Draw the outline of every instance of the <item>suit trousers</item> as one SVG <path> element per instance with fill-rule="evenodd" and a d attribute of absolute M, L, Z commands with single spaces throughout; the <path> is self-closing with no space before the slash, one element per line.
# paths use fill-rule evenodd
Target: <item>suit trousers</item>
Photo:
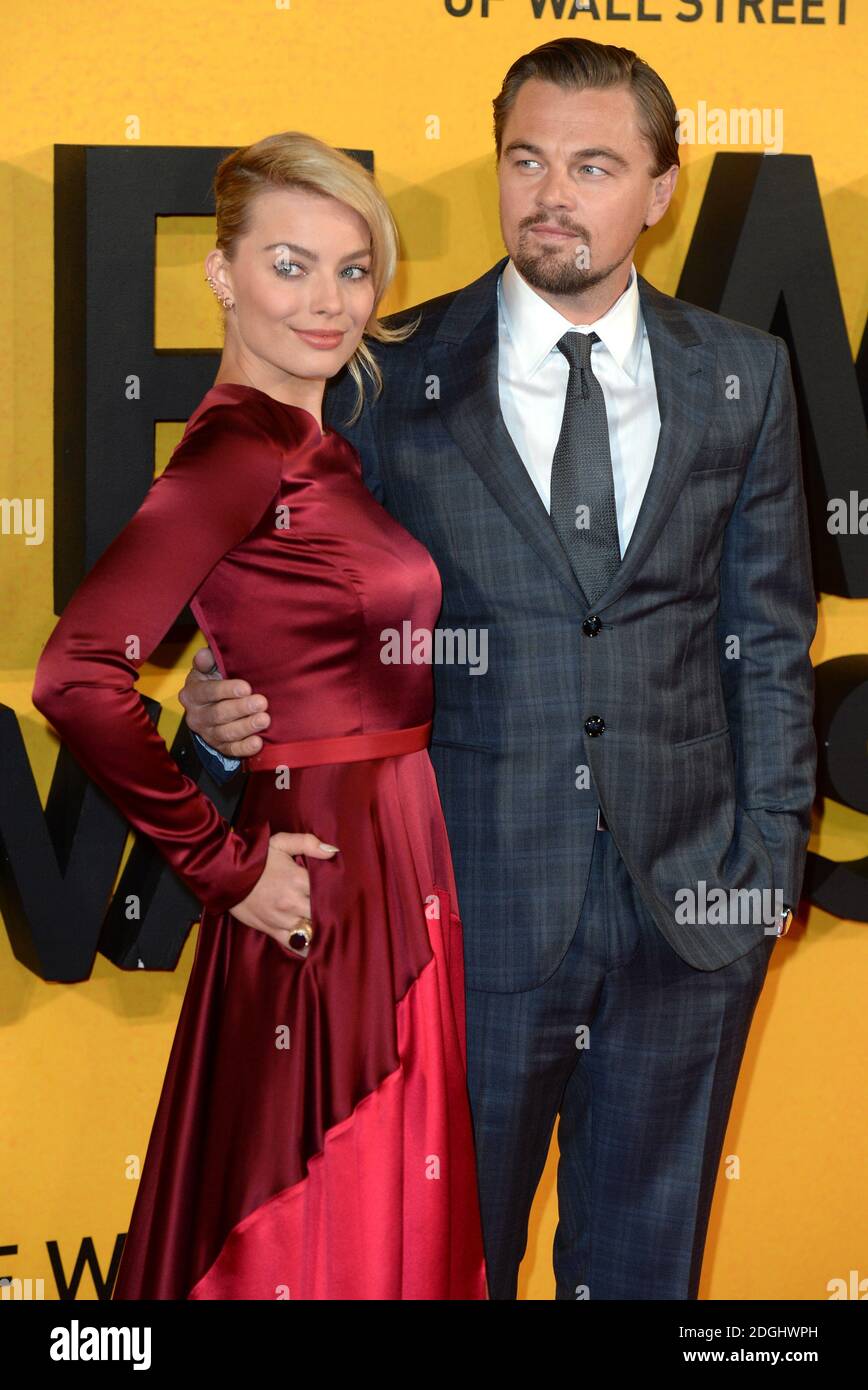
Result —
<path fill-rule="evenodd" d="M 529 1211 L 546 1161 L 555 1119 L 559 1115 L 558 1220 L 553 1252 L 557 1299 L 696 1299 L 711 1205 L 732 1100 L 755 1007 L 777 938 L 773 933 L 728 966 L 705 972 L 688 965 L 669 945 L 646 908 L 608 830 L 595 832 L 586 894 L 573 940 L 556 971 L 538 987 L 513 993 L 467 990 L 468 1081 L 475 1134 L 483 1233 L 491 1299 L 515 1300 L 519 1265 L 526 1251 Z"/>

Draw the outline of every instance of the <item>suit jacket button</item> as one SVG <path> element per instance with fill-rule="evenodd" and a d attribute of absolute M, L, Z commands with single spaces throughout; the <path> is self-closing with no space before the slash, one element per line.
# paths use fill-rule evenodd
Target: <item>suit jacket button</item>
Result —
<path fill-rule="evenodd" d="M 582 623 L 582 630 L 585 635 L 591 637 L 597 635 L 602 627 L 602 622 L 598 615 L 592 614 L 585 618 Z"/>
<path fill-rule="evenodd" d="M 584 723 L 584 729 L 589 737 L 596 737 L 601 735 L 605 729 L 605 722 L 602 716 L 594 715 L 587 718 Z"/>

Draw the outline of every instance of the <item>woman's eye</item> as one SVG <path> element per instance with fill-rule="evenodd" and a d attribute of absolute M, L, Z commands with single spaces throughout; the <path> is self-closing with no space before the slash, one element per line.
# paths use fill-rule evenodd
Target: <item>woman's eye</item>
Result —
<path fill-rule="evenodd" d="M 305 273 L 300 263 L 292 261 L 282 261 L 275 264 L 274 268 L 277 273 L 286 278 L 298 278 L 294 272 Z M 359 265 L 345 267 L 341 273 L 346 279 L 360 279 L 370 274 L 370 269 Z M 352 275 L 347 272 L 358 272 Z"/>

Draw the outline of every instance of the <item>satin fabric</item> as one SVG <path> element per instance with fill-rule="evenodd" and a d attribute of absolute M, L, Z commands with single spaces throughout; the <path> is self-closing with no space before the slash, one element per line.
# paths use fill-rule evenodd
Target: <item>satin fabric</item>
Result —
<path fill-rule="evenodd" d="M 250 773 L 233 830 L 175 764 L 133 690 L 136 673 L 188 600 L 225 676 L 241 676 L 269 698 L 268 746 L 413 728 L 431 720 L 433 695 L 429 665 L 381 661 L 386 629 L 432 630 L 441 604 L 440 578 L 430 554 L 377 503 L 362 481 L 360 459 L 346 438 L 319 428 L 312 414 L 245 385 L 222 383 L 205 394 L 168 465 L 134 517 L 93 568 L 65 610 L 40 659 L 33 697 L 88 773 L 155 844 L 204 904 L 194 957 L 113 1296 L 118 1299 L 483 1299 L 487 1297 L 466 1076 L 462 931 L 448 841 L 432 765 L 425 749 L 374 758 Z M 313 945 L 305 961 L 230 915 L 262 873 L 270 833 L 307 830 L 340 849 L 331 860 L 309 859 Z"/>
<path fill-rule="evenodd" d="M 423 724 L 400 730 L 382 730 L 371 733 L 351 735 L 345 737 L 309 740 L 267 745 L 254 755 L 241 759 L 241 765 L 246 771 L 273 770 L 283 766 L 289 768 L 313 766 L 328 763 L 356 761 L 400 754 L 428 748 L 434 723 L 430 720 Z"/>

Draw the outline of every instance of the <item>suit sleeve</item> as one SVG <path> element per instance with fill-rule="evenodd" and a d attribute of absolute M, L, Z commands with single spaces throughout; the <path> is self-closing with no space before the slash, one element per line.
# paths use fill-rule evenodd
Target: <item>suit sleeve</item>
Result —
<path fill-rule="evenodd" d="M 737 799 L 761 832 L 776 870 L 775 886 L 782 889 L 784 902 L 795 910 L 800 894 L 815 791 L 816 741 L 813 727 L 814 679 L 810 653 L 817 617 L 795 398 L 787 348 L 783 340 L 775 337 L 775 358 L 764 416 L 738 498 L 726 530 L 722 560 L 719 630 L 722 645 L 733 633 L 739 637 L 739 659 L 721 658 L 722 679 L 735 750 Z"/>
<path fill-rule="evenodd" d="M 214 749 L 204 740 L 197 733 L 193 732 L 194 747 L 200 761 L 212 777 L 220 784 L 224 784 L 232 778 L 240 766 L 240 759 L 228 758 Z"/>
<path fill-rule="evenodd" d="M 246 412 L 243 416 L 235 406 L 216 405 L 206 409 L 181 440 L 164 472 L 154 481 L 140 508 L 96 563 L 72 597 L 41 653 L 32 698 L 89 776 L 108 795 L 135 829 L 146 834 L 201 903 L 215 913 L 237 906 L 257 882 L 266 861 L 269 833 L 268 823 L 241 834 L 232 829 L 193 781 L 181 772 L 149 718 L 134 684 L 139 670 L 215 565 L 260 522 L 278 495 L 282 464 L 281 450 Z"/>

